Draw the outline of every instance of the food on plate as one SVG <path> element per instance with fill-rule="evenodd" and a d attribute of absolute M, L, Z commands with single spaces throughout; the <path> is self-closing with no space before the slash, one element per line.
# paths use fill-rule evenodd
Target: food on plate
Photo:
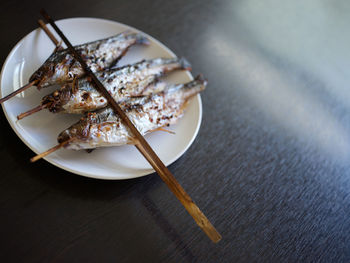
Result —
<path fill-rule="evenodd" d="M 167 84 L 163 82 L 154 83 L 153 89 L 162 91 L 145 96 L 131 98 L 119 104 L 128 117 L 139 131 L 143 135 L 174 123 L 181 117 L 189 99 L 206 88 L 207 82 L 202 76 L 198 76 L 195 80 L 185 84 Z M 64 144 L 66 148 L 75 150 L 86 149 L 93 149 L 98 147 L 113 146 L 117 146 L 125 144 L 134 144 L 133 136 L 130 132 L 128 128 L 114 112 L 109 106 L 94 112 L 88 112 L 82 117 L 80 121 L 63 131 L 58 137 L 58 141 L 61 145 Z"/>
<path fill-rule="evenodd" d="M 97 77 L 115 100 L 119 103 L 130 97 L 142 95 L 146 91 L 150 92 L 150 84 L 156 81 L 156 79 L 171 71 L 179 69 L 190 70 L 190 65 L 185 58 L 156 58 L 158 59 L 145 60 L 131 65 L 127 65 L 122 67 L 99 72 L 95 73 Z M 107 101 L 99 91 L 97 91 L 89 77 L 83 77 L 65 85 L 59 89 L 44 97 L 43 98 L 40 106 L 19 115 L 17 119 L 21 119 L 38 111 L 46 107 L 50 112 L 78 113 L 82 113 L 99 109 L 107 106 Z"/>
<path fill-rule="evenodd" d="M 106 90 L 120 106 L 142 136 L 153 131 L 164 130 L 164 127 L 175 123 L 182 117 L 189 100 L 194 96 L 206 88 L 207 82 L 201 75 L 194 80 L 184 84 L 170 84 L 158 79 L 169 72 L 180 69 L 185 70 L 192 70 L 190 65 L 185 58 L 161 58 L 145 60 L 118 68 L 114 65 L 127 51 L 133 44 L 148 44 L 148 40 L 143 35 L 127 31 L 115 36 L 76 46 L 75 48 L 87 64 L 88 68 L 95 74 Z M 35 161 L 62 147 L 75 150 L 90 150 L 100 147 L 115 146 L 138 143 L 129 128 L 108 104 L 107 100 L 95 87 L 91 78 L 85 75 L 84 70 L 68 49 L 57 47 L 54 52 L 30 78 L 29 84 L 0 100 L 0 103 L 5 100 L 31 86 L 36 85 L 39 90 L 46 87 L 57 84 L 62 86 L 48 95 L 44 96 L 39 106 L 22 114 L 18 115 L 18 120 L 45 108 L 54 113 L 84 114 L 81 120 L 59 134 L 58 140 L 60 144 L 35 157 L 30 160 Z"/>
<path fill-rule="evenodd" d="M 76 51 L 81 55 L 89 67 L 94 73 L 108 68 L 115 64 L 127 51 L 133 44 L 147 44 L 148 42 L 147 38 L 138 33 L 133 33 L 126 31 L 115 36 L 75 46 Z M 30 77 L 29 82 L 37 81 L 36 85 L 39 89 L 45 87 L 55 84 L 63 84 L 72 80 L 76 77 L 84 76 L 84 71 L 79 63 L 70 53 L 68 49 L 57 51 L 51 55 L 37 71 Z"/>
<path fill-rule="evenodd" d="M 148 39 L 141 34 L 127 31 L 115 36 L 75 46 L 75 49 L 79 52 L 93 72 L 97 72 L 112 67 L 119 59 L 123 57 L 131 46 L 135 44 L 149 44 Z M 57 84 L 61 85 L 67 82 L 73 81 L 77 77 L 84 75 L 84 71 L 81 67 L 80 63 L 71 55 L 69 49 L 58 49 L 56 48 L 54 52 L 44 63 L 40 68 L 33 73 L 29 80 L 28 84 L 0 99 L 0 103 L 4 102 L 19 93 L 27 89 L 32 86 L 36 85 L 39 90 L 42 88 Z"/>

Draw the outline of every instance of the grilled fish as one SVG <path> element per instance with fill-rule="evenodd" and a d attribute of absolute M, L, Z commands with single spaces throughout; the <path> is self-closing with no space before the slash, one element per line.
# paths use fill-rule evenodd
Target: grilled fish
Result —
<path fill-rule="evenodd" d="M 143 35 L 126 31 L 115 36 L 75 46 L 75 48 L 82 57 L 93 72 L 97 72 L 108 68 L 115 64 L 127 51 L 129 47 L 135 44 L 148 44 L 148 40 Z M 60 50 L 53 53 L 35 73 L 30 78 L 28 82 L 37 81 L 36 85 L 38 89 L 55 84 L 62 84 L 71 81 L 76 77 L 83 76 L 84 72 L 80 64 L 70 53 L 68 49 Z"/>
<path fill-rule="evenodd" d="M 163 89 L 163 91 L 146 96 L 132 98 L 120 104 L 121 107 L 142 135 L 144 135 L 165 126 L 176 123 L 177 120 L 182 117 L 184 108 L 185 108 L 189 99 L 206 88 L 207 82 L 199 75 L 195 80 L 186 84 L 182 84 L 172 85 L 161 82 L 154 84 L 156 86 L 160 85 L 164 87 L 154 87 L 154 89 Z M 58 143 L 68 142 L 65 147 L 69 149 L 79 150 L 82 149 L 91 149 L 99 147 L 116 146 L 127 144 L 134 144 L 133 136 L 127 127 L 109 106 L 95 112 L 86 113 L 84 117 L 78 122 L 62 132 L 58 137 Z"/>
<path fill-rule="evenodd" d="M 168 59 L 162 58 L 146 60 L 119 68 L 96 73 L 97 78 L 101 81 L 104 86 L 118 103 L 130 97 L 142 95 L 147 89 L 149 93 L 151 88 L 146 88 L 158 78 L 168 72 L 178 69 L 190 69 L 190 64 L 183 58 L 179 59 L 175 58 Z M 89 77 L 85 77 L 71 83 L 67 83 L 59 89 L 48 95 L 43 98 L 41 103 L 52 112 L 79 113 L 96 110 L 107 106 L 107 100 L 96 90 Z"/>

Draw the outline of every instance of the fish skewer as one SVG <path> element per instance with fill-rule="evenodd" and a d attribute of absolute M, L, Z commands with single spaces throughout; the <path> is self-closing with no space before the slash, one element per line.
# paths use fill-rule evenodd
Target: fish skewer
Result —
<path fill-rule="evenodd" d="M 159 58 L 158 59 L 146 60 L 119 68 L 96 73 L 96 75 L 106 88 L 115 100 L 119 103 L 130 97 L 152 92 L 148 86 L 158 78 L 167 73 L 174 70 L 181 69 L 190 70 L 192 66 L 183 58 L 180 59 L 174 58 L 169 59 Z M 107 106 L 107 100 L 102 96 L 100 92 L 96 90 L 90 81 L 88 76 L 69 83 L 57 90 L 46 96 L 42 100 L 41 105 L 17 116 L 18 119 L 21 119 L 45 108 L 52 112 L 79 113 L 96 110 Z"/>
<path fill-rule="evenodd" d="M 99 40 L 76 46 L 74 47 L 83 58 L 93 72 L 97 72 L 110 67 L 114 64 L 126 53 L 130 46 L 137 44 L 144 44 L 149 42 L 143 35 L 136 33 L 130 33 L 128 30 L 115 36 Z M 37 79 L 41 81 L 37 85 L 38 89 L 55 84 L 63 84 L 72 80 L 76 77 L 80 77 L 85 74 L 80 64 L 70 53 L 68 49 L 64 49 L 51 55 L 39 69 L 30 77 L 30 81 Z"/>
<path fill-rule="evenodd" d="M 114 36 L 107 38 L 75 46 L 76 50 L 85 60 L 93 72 L 97 72 L 109 68 L 115 64 L 120 58 L 124 56 L 130 47 L 135 44 L 149 44 L 147 38 L 140 34 L 127 31 Z M 73 81 L 74 77 L 80 77 L 84 75 L 84 71 L 81 67 L 80 63 L 71 55 L 68 49 L 64 49 L 62 50 L 58 50 L 51 55 L 37 71 L 33 73 L 29 80 L 28 84 L 8 95 L 0 100 L 0 103 L 2 103 L 10 98 L 34 85 L 39 89 L 47 87 L 56 84 L 62 85 L 67 82 Z"/>
<path fill-rule="evenodd" d="M 161 130 L 165 126 L 176 123 L 182 116 L 185 108 L 190 98 L 194 96 L 206 88 L 207 82 L 200 74 L 195 80 L 185 84 L 172 85 L 164 82 L 160 82 L 154 83 L 154 90 L 163 89 L 160 92 L 146 96 L 141 96 L 136 98 L 132 98 L 122 103 L 120 106 L 137 128 L 143 135 L 154 131 Z M 30 159 L 32 163 L 63 147 L 76 150 L 85 149 L 95 149 L 96 147 L 113 146 L 118 146 L 126 144 L 135 144 L 136 142 L 129 130 L 121 121 L 120 117 L 115 114 L 112 108 L 108 107 L 94 112 L 89 112 L 76 123 L 59 134 L 58 139 L 59 144 L 36 156 Z"/>
<path fill-rule="evenodd" d="M 130 99 L 120 104 L 120 106 L 141 134 L 144 135 L 175 123 L 183 116 L 183 112 L 190 98 L 206 88 L 207 82 L 199 75 L 195 80 L 185 84 L 168 84 L 161 82 L 154 84 L 156 86 L 161 85 L 164 90 L 160 92 L 153 94 Z M 58 137 L 59 144 L 69 141 L 64 148 L 75 150 L 86 149 L 93 149 L 99 147 L 114 146 L 118 146 L 126 144 L 135 144 L 136 142 L 128 127 L 123 123 L 118 115 L 114 113 L 113 108 L 108 107 L 94 112 L 86 113 L 81 120 L 64 131 Z"/>

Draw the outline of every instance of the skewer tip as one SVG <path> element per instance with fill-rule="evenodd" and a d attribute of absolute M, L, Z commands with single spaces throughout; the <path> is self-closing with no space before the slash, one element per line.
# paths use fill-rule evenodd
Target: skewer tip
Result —
<path fill-rule="evenodd" d="M 20 120 L 35 113 L 40 111 L 48 106 L 47 104 L 42 104 L 44 105 L 40 105 L 23 113 L 22 113 L 17 116 L 17 120 Z"/>
<path fill-rule="evenodd" d="M 70 139 L 60 143 L 57 145 L 51 148 L 46 151 L 35 156 L 30 159 L 30 162 L 35 162 L 43 158 L 59 149 L 63 147 L 73 140 L 73 138 Z"/>
<path fill-rule="evenodd" d="M 48 19 L 46 20 L 50 19 L 50 17 L 44 8 L 41 8 L 40 11 L 41 15 L 46 19 Z"/>

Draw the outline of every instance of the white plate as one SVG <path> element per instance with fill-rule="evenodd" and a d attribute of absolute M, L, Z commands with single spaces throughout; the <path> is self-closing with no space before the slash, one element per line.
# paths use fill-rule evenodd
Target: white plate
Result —
<path fill-rule="evenodd" d="M 102 179 L 125 179 L 138 177 L 155 172 L 134 146 L 127 146 L 104 148 L 98 149 L 89 154 L 84 151 L 74 151 L 62 149 L 44 158 L 49 162 L 65 170 L 84 176 Z M 57 135 L 79 119 L 79 115 L 53 114 L 44 110 L 20 121 L 16 120 L 17 115 L 39 104 L 42 97 L 53 91 L 55 86 L 39 91 L 35 88 L 31 88 L 6 102 L 2 106 L 5 114 L 11 126 L 24 143 L 36 153 L 40 153 L 57 144 Z M 25 36 L 11 51 L 4 64 L 1 74 L 1 97 L 26 84 L 31 74 L 43 63 L 53 50 L 54 46 L 42 30 L 37 29 Z M 200 95 L 198 95 L 190 103 L 183 118 L 175 125 L 168 127 L 175 132 L 175 136 L 165 132 L 155 132 L 146 136 L 147 140 L 163 162 L 168 165 L 178 159 L 188 148 L 196 136 L 200 126 L 202 110 Z M 74 45 L 107 37 L 129 29 L 135 32 L 141 32 L 124 24 L 106 20 L 91 18 L 71 18 L 57 21 L 57 25 Z M 174 53 L 157 40 L 145 34 L 150 39 L 151 45 L 132 47 L 124 58 L 120 61 L 119 65 L 137 62 L 142 59 L 149 59 L 159 57 L 175 57 Z M 171 74 L 167 79 L 172 82 L 181 83 L 192 80 L 192 76 L 189 72 L 180 71 Z"/>

